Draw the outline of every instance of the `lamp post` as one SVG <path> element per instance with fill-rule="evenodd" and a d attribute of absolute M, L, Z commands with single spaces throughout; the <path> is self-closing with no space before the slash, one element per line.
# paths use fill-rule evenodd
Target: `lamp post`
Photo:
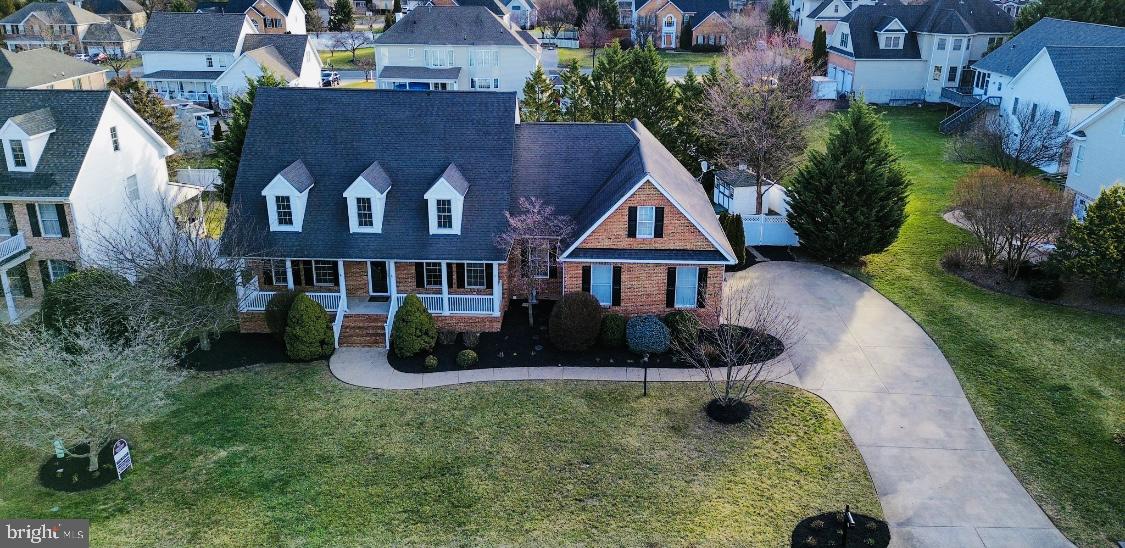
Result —
<path fill-rule="evenodd" d="M 648 368 L 648 364 L 649 354 L 645 353 L 642 358 L 643 370 L 643 396 L 647 397 L 647 384 Z"/>
<path fill-rule="evenodd" d="M 848 542 L 848 533 L 849 529 L 855 526 L 855 521 L 850 509 L 850 505 L 845 505 L 844 519 L 843 538 L 842 547 L 847 548 Z"/>

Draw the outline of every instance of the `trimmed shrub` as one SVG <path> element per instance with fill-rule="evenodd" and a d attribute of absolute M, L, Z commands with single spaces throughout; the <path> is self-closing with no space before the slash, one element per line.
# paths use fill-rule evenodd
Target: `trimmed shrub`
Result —
<path fill-rule="evenodd" d="M 568 351 L 580 351 L 588 349 L 597 340 L 601 323 L 602 308 L 595 297 L 589 293 L 583 292 L 572 292 L 562 296 L 555 305 L 550 314 L 548 325 L 549 336 L 552 343 L 561 350 Z"/>
<path fill-rule="evenodd" d="M 467 369 L 476 365 L 479 361 L 478 355 L 472 350 L 467 349 L 459 352 L 456 357 L 456 362 L 459 367 Z"/>
<path fill-rule="evenodd" d="M 623 315 L 615 313 L 604 314 L 601 324 L 599 336 L 599 341 L 602 346 L 609 348 L 619 348 L 625 345 L 626 318 Z"/>
<path fill-rule="evenodd" d="M 438 364 L 438 358 L 431 354 L 427 355 L 424 361 L 424 367 L 431 370 L 436 368 Z"/>
<path fill-rule="evenodd" d="M 666 352 L 669 348 L 670 342 L 670 333 L 668 327 L 655 315 L 632 316 L 628 321 L 626 327 L 626 340 L 630 350 L 638 354 L 658 354 Z"/>
<path fill-rule="evenodd" d="M 288 322 L 288 317 L 294 300 L 300 292 L 289 290 L 284 290 L 277 293 L 270 299 L 265 308 L 265 321 L 270 333 L 279 341 L 284 339 Z"/>
<path fill-rule="evenodd" d="M 481 332 L 471 331 L 469 332 L 464 332 L 462 335 L 464 345 L 468 348 L 475 348 L 479 344 L 480 340 Z"/>
<path fill-rule="evenodd" d="M 977 248 L 969 246 L 959 246 L 947 250 L 942 256 L 940 260 L 940 264 L 942 268 L 948 271 L 953 272 L 959 271 L 979 265 L 983 262 L 981 253 Z"/>
<path fill-rule="evenodd" d="M 719 217 L 720 224 L 728 240 L 734 251 L 739 264 L 746 264 L 747 258 L 747 253 L 743 220 L 740 214 L 732 214 L 724 212 Z"/>
<path fill-rule="evenodd" d="M 668 313 L 664 318 L 664 322 L 668 328 L 672 339 L 684 343 L 692 343 L 698 339 L 702 323 L 696 316 L 688 312 L 679 310 Z"/>
<path fill-rule="evenodd" d="M 1028 295 L 1032 297 L 1044 300 L 1054 300 L 1060 297 L 1064 291 L 1064 284 L 1058 277 L 1044 276 L 1028 282 L 1026 288 Z"/>
<path fill-rule="evenodd" d="M 448 345 L 453 344 L 456 340 L 458 334 L 456 331 L 448 330 L 439 330 L 438 333 L 438 339 L 437 337 L 438 344 L 444 345 Z"/>
<path fill-rule="evenodd" d="M 289 314 L 287 326 L 284 339 L 286 347 L 286 353 L 291 359 L 305 361 L 326 358 L 332 355 L 334 348 L 334 333 L 326 311 L 321 305 L 306 295 L 300 294 L 294 298 Z"/>
<path fill-rule="evenodd" d="M 48 286 L 44 294 L 40 309 L 44 326 L 54 330 L 64 326 L 81 325 L 90 325 L 97 321 L 112 334 L 123 335 L 126 331 L 126 318 L 116 306 L 98 297 L 107 293 L 124 294 L 129 291 L 131 285 L 127 279 L 115 273 L 101 269 L 92 268 L 74 272 L 63 277 Z"/>
<path fill-rule="evenodd" d="M 433 349 L 437 339 L 437 329 L 432 316 L 417 295 L 411 294 L 405 298 L 395 315 L 393 324 L 391 345 L 396 355 L 401 358 L 406 358 L 424 351 L 428 352 Z"/>

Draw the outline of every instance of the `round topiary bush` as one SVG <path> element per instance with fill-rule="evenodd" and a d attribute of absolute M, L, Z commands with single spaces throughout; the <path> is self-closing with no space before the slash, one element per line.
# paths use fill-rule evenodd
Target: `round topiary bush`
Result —
<path fill-rule="evenodd" d="M 615 313 L 604 314 L 601 324 L 599 336 L 599 341 L 601 345 L 607 348 L 619 348 L 625 345 L 626 318 L 623 315 Z"/>
<path fill-rule="evenodd" d="M 467 349 L 459 352 L 456 357 L 456 362 L 460 368 L 466 369 L 474 366 L 479 362 L 479 358 L 475 351 Z"/>
<path fill-rule="evenodd" d="M 471 331 L 462 333 L 463 343 L 468 348 L 474 348 L 480 343 L 481 332 Z"/>
<path fill-rule="evenodd" d="M 425 357 L 424 361 L 424 365 L 426 369 L 432 370 L 436 368 L 438 364 L 438 358 L 432 354 Z"/>
<path fill-rule="evenodd" d="M 292 360 L 305 361 L 327 358 L 334 352 L 334 333 L 326 311 L 321 305 L 306 295 L 300 294 L 295 297 L 291 307 L 284 339 L 286 347 L 286 353 Z"/>
<path fill-rule="evenodd" d="M 432 350 L 437 340 L 437 329 L 433 318 L 417 295 L 411 294 L 406 297 L 396 313 L 394 319 L 391 338 L 391 345 L 397 357 L 406 358 L 424 351 L 428 352 Z"/>
<path fill-rule="evenodd" d="M 638 354 L 658 354 L 666 352 L 670 345 L 670 333 L 668 328 L 656 315 L 642 315 L 629 318 L 626 327 L 626 340 L 630 350 Z"/>
<path fill-rule="evenodd" d="M 98 322 L 111 333 L 125 334 L 127 320 L 116 303 L 106 301 L 101 297 L 108 294 L 125 296 L 131 287 L 130 282 L 121 275 L 102 269 L 92 268 L 73 272 L 50 284 L 46 289 L 40 308 L 44 325 L 51 329 L 58 329 L 64 326 L 87 325 Z"/>
<path fill-rule="evenodd" d="M 271 335 L 279 340 L 283 340 L 285 335 L 288 322 L 288 317 L 294 300 L 299 292 L 291 290 L 283 290 L 273 295 L 266 305 L 264 313 L 266 325 Z"/>
<path fill-rule="evenodd" d="M 565 351 L 582 351 L 587 349 L 597 341 L 601 324 L 602 307 L 594 296 L 585 292 L 572 292 L 564 295 L 557 302 L 551 312 L 548 324 L 548 331 L 551 342 L 558 348 Z"/>
<path fill-rule="evenodd" d="M 694 342 L 698 339 L 702 323 L 696 316 L 688 312 L 679 310 L 668 313 L 664 318 L 664 322 L 669 329 L 672 340 L 685 344 Z"/>

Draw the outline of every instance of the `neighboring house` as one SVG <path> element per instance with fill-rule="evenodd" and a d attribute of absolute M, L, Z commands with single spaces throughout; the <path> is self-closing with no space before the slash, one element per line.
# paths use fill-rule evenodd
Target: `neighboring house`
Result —
<path fill-rule="evenodd" d="M 692 29 L 693 37 L 692 44 L 726 45 L 732 25 L 727 17 L 730 11 L 729 0 L 648 0 L 635 10 L 635 35 L 639 43 L 650 38 L 657 48 L 666 49 L 680 48 L 680 36 L 686 27 Z M 701 42 L 695 39 L 697 34 L 706 38 Z"/>
<path fill-rule="evenodd" d="M 1007 13 L 1014 18 L 1018 16 L 1021 10 L 1034 0 L 993 0 L 996 4 Z"/>
<path fill-rule="evenodd" d="M 223 109 L 229 106 L 231 98 L 247 89 L 247 78 L 257 78 L 267 70 L 295 87 L 319 87 L 322 64 L 308 36 L 303 34 L 256 34 L 249 19 L 241 14 L 157 12 L 153 14 L 138 52 L 142 56 L 143 72 L 141 78 L 165 98 L 189 100 L 200 103 L 217 102 Z"/>
<path fill-rule="evenodd" d="M 535 27 L 537 23 L 537 11 L 535 5 L 534 0 L 507 0 L 506 5 L 512 21 L 519 25 L 524 29 L 531 29 Z"/>
<path fill-rule="evenodd" d="M 17 51 L 46 47 L 67 53 L 105 53 L 120 56 L 130 56 L 140 43 L 140 36 L 129 30 L 115 25 L 106 18 L 66 2 L 32 2 L 0 20 L 0 28 L 4 35 L 4 41 L 8 50 Z"/>
<path fill-rule="evenodd" d="M 633 28 L 634 14 L 635 9 L 634 0 L 618 0 L 617 3 L 619 20 L 618 21 L 620 28 Z"/>
<path fill-rule="evenodd" d="M 499 17 L 482 7 L 476 6 L 441 7 L 428 6 L 415 9 L 374 40 L 377 69 L 377 85 L 381 89 L 420 90 L 480 90 L 521 92 L 527 78 L 541 62 L 541 46 L 529 32 L 521 30 L 505 16 Z"/>
<path fill-rule="evenodd" d="M 473 6 L 486 8 L 491 12 L 498 17 L 503 17 L 511 13 L 505 1 L 501 0 L 447 0 L 451 6 L 473 7 Z M 433 2 L 432 0 L 427 5 L 439 6 L 443 5 L 439 2 Z"/>
<path fill-rule="evenodd" d="M 818 26 L 824 28 L 827 35 L 831 35 L 839 21 L 856 7 L 863 5 L 889 4 L 896 5 L 902 3 L 897 0 L 791 0 L 791 9 L 795 9 L 793 17 L 798 26 L 797 31 L 803 45 L 809 46 L 814 38 L 815 30 Z"/>
<path fill-rule="evenodd" d="M 1075 193 L 1074 213 L 1080 219 L 1084 219 L 1087 207 L 1109 186 L 1125 184 L 1125 92 L 1074 127 L 1070 133 L 1073 147 L 1065 186 Z"/>
<path fill-rule="evenodd" d="M 251 23 L 256 33 L 267 34 L 306 34 L 305 17 L 306 13 L 299 0 L 218 0 L 216 1 L 201 1 L 196 4 L 196 10 L 203 13 L 244 14 Z M 327 19 L 323 20 L 327 25 Z"/>
<path fill-rule="evenodd" d="M 757 181 L 753 172 L 747 170 L 745 164 L 736 169 L 724 169 L 705 172 L 703 177 L 713 176 L 712 202 L 717 213 L 724 212 L 741 215 L 746 245 L 789 246 L 798 246 L 799 242 L 795 232 L 788 224 L 787 217 L 789 211 L 787 190 L 781 185 L 767 179 L 762 183 L 762 213 L 758 214 Z"/>
<path fill-rule="evenodd" d="M 539 280 L 541 297 L 554 299 L 564 292 L 590 291 L 607 310 L 627 314 L 664 314 L 675 309 L 689 310 L 713 327 L 718 321 L 724 266 L 736 261 L 702 186 L 640 123 L 520 123 L 515 93 L 403 93 L 384 91 L 261 89 L 258 93 L 232 201 L 251 225 L 261 227 L 261 247 L 269 253 L 251 263 L 257 274 L 242 290 L 242 330 L 264 331 L 263 309 L 273 293 L 287 288 L 305 291 L 338 319 L 334 326 L 341 345 L 384 345 L 397 307 L 408 294 L 417 294 L 433 314 L 439 328 L 460 331 L 498 331 L 510 301 L 528 297 L 529 275 Z M 502 249 L 493 240 L 508 228 L 504 212 L 516 210 L 520 198 L 538 198 L 573 220 L 577 231 L 566 242 L 530 249 Z M 333 139 L 344 128 L 363 128 L 376 138 L 363 140 Z M 300 138 L 292 139 L 294 126 L 303 128 Z"/>
<path fill-rule="evenodd" d="M 168 183 L 169 179 L 165 158 L 175 152 L 117 95 L 109 91 L 24 90 L 0 89 L 0 138 L 4 159 L 0 172 L 0 272 L 6 320 L 18 320 L 36 309 L 46 286 L 85 263 L 97 261 L 90 244 L 100 223 L 124 220 L 133 211 L 162 206 L 177 199 Z"/>
<path fill-rule="evenodd" d="M 18 52 L 0 50 L 0 87 L 5 88 L 88 90 L 105 90 L 107 81 L 106 70 L 98 66 L 77 59 L 49 48 L 39 48 Z"/>
<path fill-rule="evenodd" d="M 138 33 L 142 32 L 147 22 L 147 15 L 143 6 L 133 0 L 65 0 L 81 8 L 106 18 L 116 25 Z"/>

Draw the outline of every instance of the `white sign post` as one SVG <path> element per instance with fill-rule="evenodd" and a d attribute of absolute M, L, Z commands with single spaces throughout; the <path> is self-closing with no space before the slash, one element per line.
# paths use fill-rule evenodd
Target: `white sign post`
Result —
<path fill-rule="evenodd" d="M 113 457 L 115 464 L 117 475 L 120 481 L 122 473 L 133 467 L 132 466 L 131 452 L 127 443 L 124 439 L 118 439 L 113 446 Z"/>

